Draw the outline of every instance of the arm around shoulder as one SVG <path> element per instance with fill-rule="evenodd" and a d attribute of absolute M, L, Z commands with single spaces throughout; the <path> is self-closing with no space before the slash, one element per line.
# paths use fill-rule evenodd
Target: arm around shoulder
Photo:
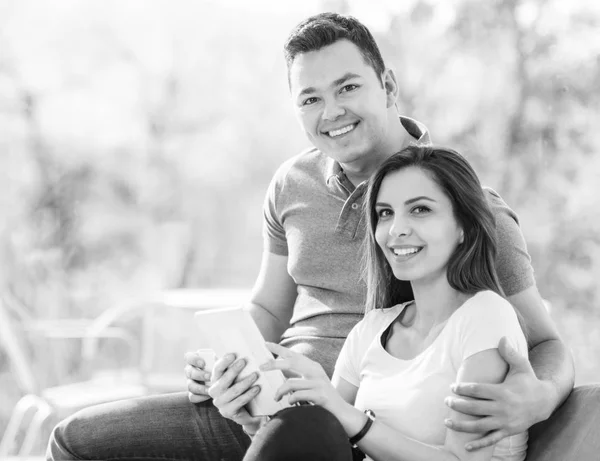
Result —
<path fill-rule="evenodd" d="M 564 401 L 571 391 L 574 381 L 574 369 L 571 354 L 561 339 L 557 329 L 537 289 L 530 257 L 527 251 L 525 239 L 519 226 L 518 217 L 494 190 L 486 189 L 488 200 L 496 221 L 498 247 L 497 270 L 501 285 L 509 301 L 520 315 L 521 324 L 527 339 L 530 352 L 529 358 L 535 374 L 544 386 L 545 402 L 535 422 L 545 419 Z"/>
<path fill-rule="evenodd" d="M 574 366 L 571 353 L 560 337 L 557 329 L 535 285 L 507 298 L 520 314 L 529 347 L 529 360 L 537 378 L 544 383 L 547 390 L 545 402 L 538 419 L 544 420 L 567 398 L 574 385 Z"/>

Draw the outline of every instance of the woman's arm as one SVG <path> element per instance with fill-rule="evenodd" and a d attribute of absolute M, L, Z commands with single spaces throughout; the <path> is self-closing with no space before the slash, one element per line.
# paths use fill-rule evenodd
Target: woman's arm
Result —
<path fill-rule="evenodd" d="M 276 393 L 276 399 L 288 394 L 288 402 L 308 401 L 323 407 L 337 417 L 349 437 L 356 435 L 365 424 L 367 417 L 364 413 L 353 406 L 358 388 L 342 378 L 335 378 L 335 383 L 331 383 L 320 365 L 301 355 L 276 344 L 267 343 L 268 348 L 280 357 L 260 366 L 263 371 L 277 369 L 295 372 L 302 377 L 289 379 Z M 490 461 L 492 454 L 493 446 L 474 452 L 466 452 L 464 445 L 479 436 L 477 434 L 459 433 L 447 429 L 445 446 L 428 445 L 405 436 L 394 429 L 376 420 L 358 446 L 373 459 L 391 461 L 395 460 L 426 461 Z M 501 382 L 508 368 L 496 349 L 488 349 L 472 355 L 462 362 L 458 374 L 458 380 L 475 380 L 492 383 Z M 474 417 L 456 413 L 455 418 L 472 418 Z"/>
<path fill-rule="evenodd" d="M 450 402 L 457 411 L 468 414 L 487 415 L 474 422 L 466 419 L 459 421 L 452 417 L 452 427 L 456 430 L 476 433 L 480 433 L 480 438 L 472 444 L 474 449 L 496 443 L 503 438 L 526 430 L 534 424 L 548 418 L 552 413 L 568 396 L 573 386 L 574 378 L 573 360 L 568 349 L 562 341 L 535 285 L 527 289 L 507 298 L 520 314 L 523 321 L 530 350 L 529 361 L 501 343 L 499 347 L 505 359 L 510 366 L 510 371 L 501 384 L 491 386 L 482 382 L 463 380 L 462 384 L 458 383 L 454 391 L 457 395 Z M 493 406 L 488 405 L 490 400 L 494 402 Z"/>
<path fill-rule="evenodd" d="M 461 432 L 457 432 L 447 429 L 445 442 L 444 446 L 435 446 L 426 444 L 407 437 L 379 421 L 375 420 L 371 428 L 358 444 L 361 450 L 376 460 L 444 461 L 490 461 L 493 450 L 493 446 L 473 452 L 465 451 L 465 444 L 479 437 L 479 435 Z M 475 354 L 467 358 L 461 365 L 458 375 L 458 382 L 465 380 L 492 383 L 502 382 L 508 368 L 496 349 L 489 349 Z M 347 404 L 329 409 L 340 421 L 349 436 L 358 433 L 366 421 L 366 415 L 359 410 Z M 451 410 L 452 417 L 457 420 L 477 419 L 477 417 L 465 415 Z"/>

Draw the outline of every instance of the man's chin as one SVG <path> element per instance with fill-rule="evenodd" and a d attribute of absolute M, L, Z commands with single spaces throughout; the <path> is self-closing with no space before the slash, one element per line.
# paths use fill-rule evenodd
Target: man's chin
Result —
<path fill-rule="evenodd" d="M 336 160 L 341 163 L 347 163 L 352 161 L 361 156 L 360 150 L 357 149 L 356 146 L 349 145 L 345 146 L 334 143 L 319 143 L 314 145 L 324 154 Z"/>

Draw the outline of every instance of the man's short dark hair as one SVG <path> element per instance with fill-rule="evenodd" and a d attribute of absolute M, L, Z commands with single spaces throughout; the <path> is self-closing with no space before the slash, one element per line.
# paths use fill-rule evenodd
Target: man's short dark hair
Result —
<path fill-rule="evenodd" d="M 378 78 L 381 79 L 385 66 L 380 50 L 374 38 L 368 28 L 352 16 L 342 15 L 335 13 L 321 13 L 310 17 L 298 24 L 291 32 L 284 46 L 284 53 L 288 70 L 288 76 L 292 64 L 297 55 L 308 52 L 317 51 L 342 39 L 348 40 L 358 47 L 365 60 L 374 70 Z"/>

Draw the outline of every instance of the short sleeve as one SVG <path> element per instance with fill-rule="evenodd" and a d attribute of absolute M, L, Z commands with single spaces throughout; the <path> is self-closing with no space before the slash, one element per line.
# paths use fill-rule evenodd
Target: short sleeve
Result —
<path fill-rule="evenodd" d="M 521 355 L 527 356 L 527 343 L 520 326 L 516 312 L 509 302 L 495 293 L 489 291 L 477 294 L 463 305 L 459 310 L 458 326 L 456 324 L 458 342 L 456 349 L 456 360 L 457 366 L 469 357 L 484 350 L 497 348 L 501 338 L 505 336 Z"/>
<path fill-rule="evenodd" d="M 277 203 L 281 192 L 284 176 L 281 167 L 273 177 L 266 194 L 263 206 L 263 233 L 264 249 L 271 253 L 283 256 L 288 256 L 288 246 L 284 227 L 278 214 L 278 208 Z"/>
<path fill-rule="evenodd" d="M 362 356 L 361 352 L 360 339 L 361 335 L 360 330 L 364 320 L 355 325 L 346 339 L 336 362 L 333 376 L 341 377 L 341 378 L 359 388 L 360 380 L 360 359 Z"/>
<path fill-rule="evenodd" d="M 516 214 L 493 189 L 485 188 L 485 194 L 495 219 L 497 234 L 497 249 L 496 268 L 501 286 L 506 296 L 511 296 L 535 285 L 534 273 L 524 237 L 519 226 L 518 218 Z"/>

